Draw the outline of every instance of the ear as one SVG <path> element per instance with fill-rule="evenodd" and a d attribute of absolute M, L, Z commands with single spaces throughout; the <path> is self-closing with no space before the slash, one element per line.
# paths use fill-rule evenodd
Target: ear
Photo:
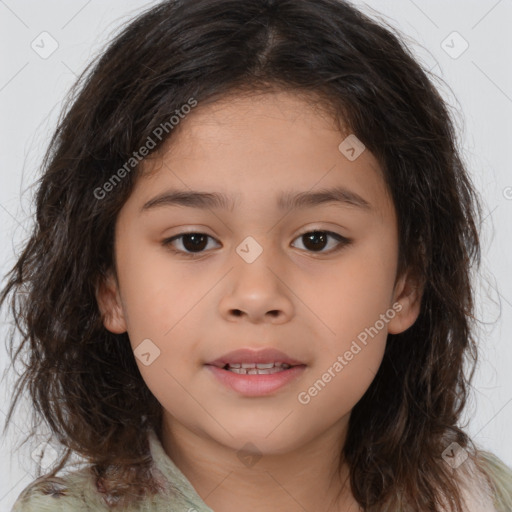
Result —
<path fill-rule="evenodd" d="M 125 317 L 120 296 L 118 283 L 111 270 L 107 276 L 102 276 L 97 284 L 95 292 L 98 305 L 102 318 L 103 323 L 106 329 L 113 333 L 120 334 L 127 331 Z"/>
<path fill-rule="evenodd" d="M 406 330 L 413 325 L 419 315 L 421 306 L 421 300 L 423 293 L 423 286 L 418 279 L 412 276 L 412 273 L 406 272 L 398 281 L 395 286 L 392 304 L 399 303 L 402 309 L 396 309 L 396 315 L 388 323 L 388 333 L 393 334 L 398 334 Z"/>

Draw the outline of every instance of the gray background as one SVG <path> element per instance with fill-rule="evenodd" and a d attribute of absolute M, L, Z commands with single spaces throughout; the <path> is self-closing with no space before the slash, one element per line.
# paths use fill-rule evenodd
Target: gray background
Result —
<path fill-rule="evenodd" d="M 424 65 L 444 79 L 439 84 L 442 93 L 457 113 L 461 140 L 472 177 L 483 198 L 486 216 L 482 232 L 483 260 L 480 278 L 475 281 L 478 294 L 478 317 L 484 322 L 479 329 L 480 360 L 463 423 L 477 445 L 494 452 L 512 467 L 512 440 L 509 434 L 512 420 L 512 379 L 511 375 L 512 347 L 512 273 L 505 271 L 511 267 L 512 174 L 510 170 L 512 95 L 512 0 L 434 0 L 355 1 L 368 14 L 380 12 L 388 22 L 411 38 L 411 48 Z M 27 235 L 33 210 L 31 203 L 40 160 L 53 130 L 65 95 L 77 75 L 121 26 L 140 10 L 154 3 L 134 0 L 76 0 L 70 1 L 0 0 L 1 65 L 0 70 L 0 163 L 0 272 L 3 277 L 14 261 L 14 255 Z M 0 440 L 0 510 L 9 510 L 20 492 L 35 476 L 35 463 L 31 456 L 40 441 L 15 449 L 29 424 L 22 412 L 28 405 L 24 401 L 7 436 Z M 12 373 L 2 381 L 0 391 L 0 420 L 4 421 L 13 381 Z M 4 315 L 1 326 L 0 371 L 4 371 L 9 362 L 4 348 L 6 328 Z M 50 449 L 42 464 L 49 464 L 53 453 Z M 52 50 L 52 45 L 59 45 L 50 56 L 43 53 Z"/>

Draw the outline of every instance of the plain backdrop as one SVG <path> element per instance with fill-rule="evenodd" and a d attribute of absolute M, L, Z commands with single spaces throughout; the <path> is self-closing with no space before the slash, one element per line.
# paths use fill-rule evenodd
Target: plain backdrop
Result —
<path fill-rule="evenodd" d="M 511 240 L 512 202 L 511 144 L 512 86 L 512 2 L 508 0 L 374 0 L 353 2 L 371 15 L 379 15 L 408 37 L 410 47 L 424 66 L 440 77 L 439 88 L 457 116 L 460 136 L 471 176 L 482 196 L 485 215 L 482 234 L 483 259 L 481 271 L 475 283 L 477 290 L 478 316 L 482 323 L 479 332 L 479 362 L 463 423 L 477 445 L 495 453 L 512 467 L 512 438 L 509 434 L 512 421 L 512 272 Z M 137 0 L 44 0 L 0 0 L 0 38 L 1 42 L 0 91 L 0 178 L 0 273 L 4 277 L 28 234 L 33 212 L 31 201 L 42 155 L 53 131 L 65 95 L 77 76 L 119 28 L 140 11 L 154 3 Z M 34 444 L 15 449 L 28 427 L 28 403 L 23 402 L 13 425 L 0 443 L 0 510 L 9 510 L 22 489 L 35 478 Z M 13 374 L 7 374 L 0 385 L 0 419 L 3 423 L 12 391 Z M 3 314 L 1 327 L 0 370 L 4 371 L 8 364 L 5 343 L 8 319 Z"/>

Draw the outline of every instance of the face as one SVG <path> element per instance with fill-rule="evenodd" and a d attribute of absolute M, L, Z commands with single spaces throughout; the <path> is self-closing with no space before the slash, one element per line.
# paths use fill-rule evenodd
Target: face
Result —
<path fill-rule="evenodd" d="M 141 177 L 118 216 L 115 238 L 117 278 L 104 282 L 97 294 L 106 329 L 119 333 L 127 331 L 143 378 L 164 409 L 165 424 L 237 449 L 250 440 L 263 453 L 284 453 L 347 423 L 351 411 L 372 382 L 382 360 L 388 332 L 399 333 L 414 323 L 419 311 L 419 298 L 409 277 L 396 276 L 398 253 L 397 218 L 378 163 L 372 154 L 336 128 L 333 121 L 299 97 L 285 92 L 238 98 L 198 106 L 184 120 L 162 156 L 145 162 L 146 176 Z M 244 375 L 209 364 L 238 349 L 247 349 L 250 355 L 234 356 L 240 363 L 262 349 L 280 350 L 285 355 L 267 354 L 260 362 L 276 363 L 286 357 L 295 360 L 291 368 L 267 375 Z M 222 194 L 224 201 L 211 201 L 212 195 L 198 197 L 195 193 Z"/>

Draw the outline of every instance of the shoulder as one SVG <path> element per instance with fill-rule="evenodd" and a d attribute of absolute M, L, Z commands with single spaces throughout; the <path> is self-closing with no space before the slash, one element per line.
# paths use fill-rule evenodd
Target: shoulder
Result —
<path fill-rule="evenodd" d="M 512 511 L 512 469 L 491 452 L 483 450 L 479 450 L 476 462 L 480 469 L 485 474 L 491 496 L 493 499 L 496 512 L 508 512 Z"/>
<path fill-rule="evenodd" d="M 86 510 L 90 512 L 103 512 L 109 510 L 106 504 L 102 503 L 101 498 L 95 488 L 92 474 L 86 469 L 71 472 L 62 477 L 51 477 L 43 476 L 33 481 L 21 492 L 10 512 L 65 512 L 79 510 Z"/>
<path fill-rule="evenodd" d="M 128 503 L 118 503 L 115 496 L 110 496 L 110 502 L 105 501 L 106 495 L 97 488 L 95 477 L 88 466 L 79 470 L 71 471 L 60 477 L 43 476 L 30 483 L 19 495 L 10 512 L 105 512 L 111 511 L 113 505 L 118 505 L 115 509 L 124 512 L 138 512 L 150 510 L 159 510 L 167 512 L 193 510 L 209 512 L 214 512 L 200 502 L 200 498 L 186 496 L 181 487 L 172 485 L 156 467 L 153 471 L 160 489 L 158 493 L 146 496 L 141 500 Z"/>
<path fill-rule="evenodd" d="M 512 512 L 512 470 L 507 466 L 496 456 L 490 452 L 483 450 L 478 450 L 453 470 L 453 475 L 461 492 L 461 497 L 463 501 L 463 509 L 468 512 Z"/>

